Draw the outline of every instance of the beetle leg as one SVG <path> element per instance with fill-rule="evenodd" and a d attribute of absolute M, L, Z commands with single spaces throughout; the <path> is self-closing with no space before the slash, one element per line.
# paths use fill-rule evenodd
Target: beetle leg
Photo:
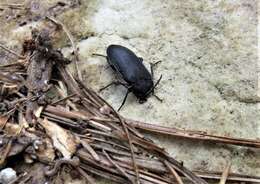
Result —
<path fill-rule="evenodd" d="M 122 85 L 127 88 L 129 88 L 129 86 L 127 84 L 120 81 L 114 81 L 105 86 L 100 89 L 99 88 L 99 92 L 100 92 L 113 85 Z"/>
<path fill-rule="evenodd" d="M 119 84 L 123 86 L 128 89 L 130 89 L 132 86 L 124 82 L 118 81 L 118 85 Z"/>
<path fill-rule="evenodd" d="M 153 68 L 158 65 L 158 64 L 162 62 L 160 59 L 159 61 L 158 61 L 154 63 L 150 63 L 150 66 Z"/>
<path fill-rule="evenodd" d="M 126 94 L 121 105 L 118 110 L 119 112 L 121 108 L 122 108 L 126 101 L 127 97 L 130 92 L 130 90 L 128 89 Z"/>
<path fill-rule="evenodd" d="M 107 58 L 107 56 L 101 54 L 95 53 L 91 54 L 94 56 L 99 56 Z"/>
<path fill-rule="evenodd" d="M 155 98 L 161 102 L 164 101 L 156 95 L 154 94 L 154 90 L 161 80 L 162 78 L 162 74 L 159 79 L 157 81 L 153 87 L 152 91 L 152 95 L 155 97 L 157 97 Z"/>
<path fill-rule="evenodd" d="M 158 85 L 162 78 L 162 75 L 160 75 L 160 77 L 155 84 L 153 88 L 154 89 L 155 89 L 157 85 Z"/>
<path fill-rule="evenodd" d="M 104 70 L 106 70 L 112 67 L 110 65 L 106 65 L 108 66 L 104 66 Z M 113 69 L 114 68 L 112 68 L 112 69 Z"/>
<path fill-rule="evenodd" d="M 160 60 L 154 63 L 151 64 L 154 66 L 155 66 L 163 61 Z"/>
<path fill-rule="evenodd" d="M 163 102 L 163 99 L 162 99 L 156 95 L 154 94 L 152 94 L 158 101 Z"/>
<path fill-rule="evenodd" d="M 152 76 L 152 79 L 154 81 L 154 70 L 153 70 L 155 66 L 161 62 L 161 60 L 154 63 L 150 63 L 151 76 Z M 152 94 L 154 94 L 154 89 L 157 84 L 153 87 Z M 161 79 L 159 79 L 160 81 Z M 160 78 L 161 78 L 161 77 Z"/>
<path fill-rule="evenodd" d="M 104 90 L 112 85 L 116 84 L 114 83 L 116 82 L 112 82 L 107 85 L 99 89 L 99 93 L 100 92 Z"/>
<path fill-rule="evenodd" d="M 138 57 L 140 62 L 143 62 L 143 58 L 142 57 Z"/>
<path fill-rule="evenodd" d="M 98 56 L 105 57 L 107 60 L 107 56 L 101 54 L 95 53 L 91 54 L 94 56 Z"/>
<path fill-rule="evenodd" d="M 152 81 L 154 81 L 154 76 L 153 65 L 154 64 L 150 63 L 150 67 L 151 73 Z"/>

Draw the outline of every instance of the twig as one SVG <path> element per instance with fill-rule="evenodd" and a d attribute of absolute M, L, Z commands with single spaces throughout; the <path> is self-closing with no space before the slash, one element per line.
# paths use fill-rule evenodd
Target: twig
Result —
<path fill-rule="evenodd" d="M 167 127 L 153 124 L 150 124 L 138 121 L 130 120 L 126 120 L 127 122 L 128 123 L 138 129 L 139 129 L 150 132 L 157 133 L 165 135 L 168 135 L 180 137 L 187 138 L 195 140 L 202 140 L 220 143 L 235 145 L 249 147 L 253 147 L 260 148 L 260 141 L 256 140 L 248 139 L 244 139 L 228 137 L 221 136 L 211 135 L 205 132 L 199 131 L 185 130 L 171 127 Z"/>
<path fill-rule="evenodd" d="M 12 3 L 14 4 L 10 3 L 6 4 L 5 3 L 1 3 L 0 6 L 10 6 L 21 7 L 25 5 L 23 4 L 16 4 Z"/>
<path fill-rule="evenodd" d="M 82 140 L 81 139 L 81 143 L 84 148 L 90 153 L 95 160 L 99 162 L 100 160 L 99 156 L 98 155 L 95 151 L 86 141 Z"/>
<path fill-rule="evenodd" d="M 103 100 L 101 100 L 97 93 L 93 90 L 89 88 L 88 89 L 82 81 L 77 81 L 80 86 L 83 90 L 84 92 L 89 94 L 91 100 L 96 104 L 98 105 L 96 106 L 103 106 L 104 104 Z"/>
<path fill-rule="evenodd" d="M 181 164 L 167 154 L 165 153 L 163 153 L 163 157 L 164 155 L 165 157 L 172 165 L 172 166 L 175 170 L 180 172 L 181 173 L 191 181 L 192 183 L 197 184 L 209 184 L 206 181 L 201 178 L 200 178 L 193 173 L 193 172 L 189 170 Z"/>
<path fill-rule="evenodd" d="M 113 174 L 107 179 L 114 181 L 114 178 L 118 176 L 121 173 L 118 173 L 118 171 L 112 168 L 113 165 L 105 159 L 104 158 L 99 162 L 101 163 L 94 162 L 90 155 L 79 151 L 77 154 L 82 160 L 84 164 L 83 164 L 80 166 L 85 168 L 88 164 L 88 171 L 91 172 L 96 169 L 98 169 L 98 175 L 105 178 L 108 173 Z M 160 184 L 170 184 L 167 182 L 165 182 L 165 179 L 158 178 L 158 176 L 153 177 L 155 176 L 152 174 L 145 174 L 147 173 L 141 174 L 140 172 L 140 180 L 142 184 L 149 184 L 153 183 Z M 129 164 L 124 168 L 127 168 L 126 172 L 130 175 L 128 175 L 132 180 L 132 181 L 136 178 L 136 174 L 135 171 L 132 171 L 132 166 L 129 165 Z M 120 183 L 127 183 L 127 180 L 123 182 L 117 182 Z"/>
<path fill-rule="evenodd" d="M 24 184 L 28 182 L 28 179 L 29 181 L 32 177 L 32 175 L 29 175 L 27 176 L 23 179 L 21 181 L 20 180 L 18 184 Z"/>
<path fill-rule="evenodd" d="M 25 9 L 24 5 L 25 6 L 24 4 L 0 4 L 0 7 L 7 7 L 11 9 Z"/>
<path fill-rule="evenodd" d="M 59 108 L 54 107 L 56 106 L 52 106 L 48 105 L 45 109 L 45 111 L 50 113 L 53 114 L 63 117 L 68 118 L 70 118 L 82 120 L 89 120 L 89 117 L 79 112 L 75 111 L 62 110 Z"/>
<path fill-rule="evenodd" d="M 73 94 L 69 95 L 65 97 L 63 97 L 63 98 L 51 103 L 51 105 L 55 105 L 63 101 L 65 101 L 75 96 L 77 94 Z"/>
<path fill-rule="evenodd" d="M 107 158 L 111 163 L 112 164 L 116 167 L 121 174 L 127 178 L 130 182 L 134 184 L 134 183 L 124 170 L 117 164 L 113 161 L 106 151 L 103 149 L 102 151 Z"/>
<path fill-rule="evenodd" d="M 166 172 L 158 174 L 159 173 L 154 173 L 154 172 L 150 170 L 146 170 L 144 167 L 144 169 L 140 169 L 140 178 L 143 179 L 145 175 L 146 176 L 150 178 L 148 179 L 151 180 L 152 178 L 152 180 L 156 179 L 157 180 L 156 184 L 163 182 L 163 183 L 167 182 L 165 183 L 172 183 L 172 182 L 169 177 L 164 177 L 164 175 Z M 127 169 L 126 172 L 127 172 L 132 175 L 136 175 L 135 174 L 132 170 L 132 167 L 128 164 L 122 162 L 118 162 L 118 165 Z M 158 181 L 159 179 L 159 183 Z"/>
<path fill-rule="evenodd" d="M 255 183 L 260 183 L 260 177 L 247 175 L 236 174 L 234 173 L 230 173 L 227 179 L 229 181 L 238 182 Z M 223 173 L 215 172 L 209 172 L 203 171 L 205 172 L 199 171 L 193 171 L 196 175 L 202 178 L 206 179 L 210 179 L 219 180 L 221 179 L 221 174 Z"/>
<path fill-rule="evenodd" d="M 168 168 L 175 178 L 178 184 L 184 184 L 181 178 L 175 170 L 167 160 L 165 160 L 163 161 L 167 168 Z"/>
<path fill-rule="evenodd" d="M 119 150 L 124 150 L 129 151 L 129 148 L 126 147 L 122 145 L 118 144 L 114 142 L 108 141 L 104 139 L 98 138 L 92 136 L 91 139 L 91 140 L 107 144 L 113 147 L 113 148 L 117 147 L 121 149 Z M 127 152 L 122 153 L 122 151 L 119 151 L 117 148 L 116 150 L 115 148 L 114 153 L 123 154 L 128 156 L 131 154 Z M 95 146 L 96 148 L 102 148 L 100 149 L 104 148 L 107 152 L 108 151 L 106 147 L 106 146 L 100 144 L 99 145 L 95 144 L 96 145 L 92 145 Z M 111 149 L 108 150 L 111 151 Z M 98 146 L 100 145 L 100 147 Z"/>
<path fill-rule="evenodd" d="M 81 126 L 76 122 L 70 119 L 59 116 L 57 116 L 54 114 L 46 112 L 44 112 L 40 115 L 43 117 L 47 117 L 49 120 L 54 121 L 57 123 L 61 124 L 62 125 L 66 125 L 73 128 L 81 128 Z"/>
<path fill-rule="evenodd" d="M 229 162 L 225 168 L 222 174 L 221 179 L 219 183 L 220 184 L 226 184 L 226 181 L 230 171 L 231 167 L 231 162 Z"/>
<path fill-rule="evenodd" d="M 14 55 L 20 59 L 25 59 L 25 57 L 16 53 L 16 52 L 8 48 L 1 44 L 0 43 L 0 47 L 6 51 Z"/>
<path fill-rule="evenodd" d="M 141 182 L 143 184 L 152 184 L 150 183 L 157 184 L 172 184 L 168 182 L 160 179 L 155 178 L 152 176 L 151 176 L 144 174 L 140 174 Z M 134 176 L 135 174 L 135 172 L 130 170 L 127 170 L 128 173 Z"/>
<path fill-rule="evenodd" d="M 86 164 L 82 164 L 80 167 L 85 170 L 95 175 L 99 176 L 103 178 L 105 178 L 111 181 L 113 181 L 119 183 L 127 183 L 127 180 L 122 177 L 120 177 L 105 171 L 102 171 L 93 167 L 89 166 Z"/>
<path fill-rule="evenodd" d="M 26 172 L 19 175 L 19 176 L 7 184 L 14 184 L 18 182 L 19 181 L 29 173 L 27 173 Z"/>
<path fill-rule="evenodd" d="M 87 180 L 88 184 L 95 184 L 96 183 L 94 179 L 90 176 L 82 169 L 79 167 L 78 166 L 77 171 Z"/>
<path fill-rule="evenodd" d="M 66 34 L 70 41 L 73 49 L 73 51 L 75 58 L 75 67 L 77 75 L 77 77 L 81 82 L 83 78 L 82 77 L 81 71 L 79 70 L 78 61 L 79 63 L 79 58 L 77 49 L 75 45 L 75 43 L 73 37 L 69 31 L 64 24 L 53 17 L 47 16 L 46 17 L 47 19 L 51 21 L 57 25 L 61 26 L 63 30 Z"/>
<path fill-rule="evenodd" d="M 71 95 L 68 95 L 68 93 L 67 89 L 64 84 L 60 81 L 58 83 L 60 87 L 56 87 L 57 91 L 61 97 L 62 98 L 64 99 L 65 97 L 67 105 L 73 109 L 73 110 L 78 111 L 78 110 L 75 104 L 72 102 L 70 101 L 72 100 L 68 99 L 76 95 L 75 93 L 73 96 L 73 93 L 71 97 Z"/>
<path fill-rule="evenodd" d="M 18 65 L 22 65 L 25 63 L 23 61 L 19 61 L 17 62 L 11 63 L 0 65 L 0 67 L 9 67 Z"/>
<path fill-rule="evenodd" d="M 119 121 L 123 128 L 124 133 L 125 132 L 129 145 L 131 153 L 133 164 L 136 175 L 136 180 L 137 184 L 140 184 L 140 178 L 137 164 L 135 158 L 133 146 L 133 144 L 131 140 L 127 126 L 124 119 L 116 112 L 112 106 L 99 96 L 95 94 L 97 93 L 95 93 L 93 92 L 94 97 L 96 95 L 98 99 L 110 108 L 113 113 Z"/>
<path fill-rule="evenodd" d="M 131 153 L 133 163 L 135 172 L 136 174 L 136 180 L 137 184 L 140 184 L 140 179 L 138 167 L 136 162 L 135 157 L 133 146 L 132 140 L 131 140 L 128 129 L 125 123 L 124 119 L 122 119 L 120 115 L 115 111 L 113 107 L 104 100 L 102 99 L 105 104 L 109 107 L 110 107 L 111 110 L 114 114 L 119 120 L 122 125 L 124 131 L 127 137 L 127 141 L 128 140 Z"/>

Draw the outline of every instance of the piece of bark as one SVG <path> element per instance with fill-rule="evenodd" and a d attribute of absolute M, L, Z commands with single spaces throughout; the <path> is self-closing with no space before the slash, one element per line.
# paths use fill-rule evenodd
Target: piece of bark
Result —
<path fill-rule="evenodd" d="M 52 50 L 52 47 L 50 39 L 49 34 L 47 31 L 37 32 L 36 31 L 32 33 L 33 35 L 33 39 L 35 46 L 34 50 L 30 50 L 29 52 L 31 53 L 31 57 L 29 65 L 27 69 L 27 73 L 26 86 L 28 90 L 28 97 L 36 97 L 36 99 L 30 100 L 27 102 L 26 113 L 26 120 L 31 124 L 35 124 L 36 120 L 36 118 L 34 114 L 34 110 L 38 108 L 38 103 L 43 104 L 45 103 L 46 97 L 46 92 L 50 87 L 49 82 L 51 77 L 52 69 L 54 63 L 51 56 L 48 50 Z M 43 49 L 38 49 L 38 48 L 42 48 Z"/>

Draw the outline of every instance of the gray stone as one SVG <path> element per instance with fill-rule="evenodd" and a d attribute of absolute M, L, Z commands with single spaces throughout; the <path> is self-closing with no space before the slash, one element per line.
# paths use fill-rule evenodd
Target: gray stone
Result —
<path fill-rule="evenodd" d="M 7 184 L 16 179 L 17 175 L 16 176 L 16 171 L 11 168 L 6 168 L 0 171 L 0 183 L 3 184 Z"/>

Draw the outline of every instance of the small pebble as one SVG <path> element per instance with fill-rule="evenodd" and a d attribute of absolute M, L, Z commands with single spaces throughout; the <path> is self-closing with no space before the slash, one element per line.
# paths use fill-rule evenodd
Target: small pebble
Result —
<path fill-rule="evenodd" d="M 7 184 L 16 179 L 17 178 L 16 171 L 11 168 L 6 168 L 0 171 L 0 183 L 3 184 Z"/>
<path fill-rule="evenodd" d="M 105 115 L 109 115 L 111 112 L 110 106 L 109 108 L 107 105 L 105 105 L 103 106 L 98 110 L 103 114 Z"/>

